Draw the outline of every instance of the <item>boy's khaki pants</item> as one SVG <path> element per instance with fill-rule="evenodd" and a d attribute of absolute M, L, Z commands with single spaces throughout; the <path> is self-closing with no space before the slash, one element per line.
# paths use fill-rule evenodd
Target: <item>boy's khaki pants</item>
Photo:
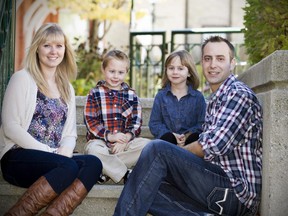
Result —
<path fill-rule="evenodd" d="M 131 141 L 127 145 L 124 151 L 116 154 L 111 154 L 110 151 L 111 149 L 107 147 L 104 141 L 99 139 L 90 140 L 85 147 L 85 154 L 91 154 L 97 156 L 101 161 L 103 165 L 103 174 L 109 176 L 117 184 L 124 176 L 128 169 L 133 167 L 136 163 L 140 155 L 142 150 L 146 144 L 150 141 L 149 139 L 136 137 Z"/>

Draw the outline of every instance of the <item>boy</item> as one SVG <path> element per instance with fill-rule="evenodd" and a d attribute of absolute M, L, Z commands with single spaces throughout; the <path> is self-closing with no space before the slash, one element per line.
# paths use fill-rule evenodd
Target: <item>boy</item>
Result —
<path fill-rule="evenodd" d="M 85 153 L 98 156 L 102 162 L 103 166 L 103 174 L 102 182 L 105 181 L 105 176 L 110 177 L 116 184 L 123 178 L 125 183 L 132 167 L 135 165 L 143 148 L 150 140 L 138 137 L 141 131 L 142 119 L 142 111 L 139 99 L 134 90 L 129 87 L 124 81 L 129 69 L 129 59 L 126 54 L 119 50 L 112 50 L 105 55 L 103 60 L 101 69 L 104 76 L 104 80 L 99 81 L 95 88 L 91 89 L 88 95 L 84 111 L 84 117 L 86 126 L 88 131 L 86 137 L 88 142 L 85 147 Z"/>

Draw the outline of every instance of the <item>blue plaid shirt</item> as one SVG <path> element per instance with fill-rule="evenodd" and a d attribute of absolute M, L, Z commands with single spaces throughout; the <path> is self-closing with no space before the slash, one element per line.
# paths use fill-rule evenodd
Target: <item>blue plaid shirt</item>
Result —
<path fill-rule="evenodd" d="M 199 138 L 199 142 L 202 146 L 205 155 L 204 159 L 220 166 L 225 171 L 229 178 L 237 196 L 242 203 L 250 209 L 258 206 L 260 201 L 261 185 L 262 159 L 262 132 L 263 128 L 262 115 L 262 108 L 254 93 L 243 83 L 237 80 L 234 75 L 230 75 L 214 94 L 212 94 L 209 100 L 202 133 Z"/>

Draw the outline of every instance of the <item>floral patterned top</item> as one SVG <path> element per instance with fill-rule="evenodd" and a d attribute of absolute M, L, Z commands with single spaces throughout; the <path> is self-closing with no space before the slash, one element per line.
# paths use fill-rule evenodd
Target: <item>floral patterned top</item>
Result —
<path fill-rule="evenodd" d="M 68 108 L 66 104 L 63 99 L 53 98 L 48 98 L 42 93 L 38 90 L 37 94 L 37 98 L 35 111 L 33 115 L 31 123 L 28 129 L 28 133 L 29 133 L 36 139 L 40 142 L 46 144 L 52 148 L 58 148 L 64 126 L 67 116 Z"/>

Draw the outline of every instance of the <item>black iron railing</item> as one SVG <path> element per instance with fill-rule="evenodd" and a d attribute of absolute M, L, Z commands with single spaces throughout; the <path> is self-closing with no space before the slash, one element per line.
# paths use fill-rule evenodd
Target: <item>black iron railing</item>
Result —
<path fill-rule="evenodd" d="M 153 31 L 151 32 L 130 32 L 130 57 L 131 61 L 130 66 L 130 85 L 136 90 L 138 95 L 145 98 L 150 97 L 154 97 L 160 87 L 162 74 L 165 58 L 165 53 L 167 53 L 166 38 L 166 31 Z M 145 37 L 141 43 L 137 39 L 137 37 Z M 143 41 L 148 41 L 145 43 Z"/>

